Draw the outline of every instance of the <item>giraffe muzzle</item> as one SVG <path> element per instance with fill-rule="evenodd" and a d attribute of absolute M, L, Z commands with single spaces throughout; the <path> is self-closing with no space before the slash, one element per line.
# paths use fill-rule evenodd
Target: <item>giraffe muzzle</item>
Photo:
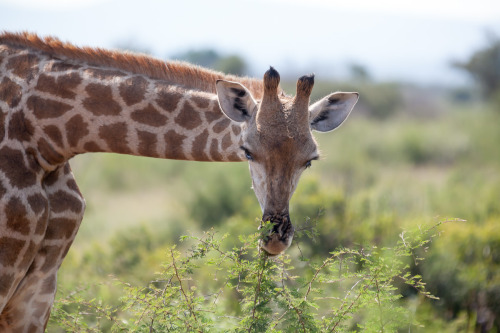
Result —
<path fill-rule="evenodd" d="M 284 215 L 263 215 L 262 221 L 266 222 L 268 221 L 272 223 L 272 227 L 268 234 L 261 239 L 259 244 L 262 249 L 272 256 L 278 255 L 283 252 L 291 245 L 293 238 L 294 232 L 294 228 L 291 222 L 288 214 Z"/>

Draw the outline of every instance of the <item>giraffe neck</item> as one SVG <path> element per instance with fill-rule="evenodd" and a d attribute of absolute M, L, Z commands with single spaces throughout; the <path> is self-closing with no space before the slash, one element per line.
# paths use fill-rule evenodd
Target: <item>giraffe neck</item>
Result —
<path fill-rule="evenodd" d="M 220 110 L 215 94 L 186 89 L 140 75 L 119 72 L 112 70 L 85 66 L 73 71 L 65 70 L 60 76 L 51 72 L 41 73 L 33 94 L 27 99 L 27 105 L 40 128 L 40 139 L 45 139 L 52 150 L 66 159 L 77 154 L 88 152 L 110 152 L 162 158 L 201 161 L 240 161 L 240 139 L 241 129 L 239 125 L 230 121 Z M 75 103 L 69 104 L 62 98 L 54 99 L 53 94 L 75 93 Z M 75 88 L 65 92 L 61 91 L 57 81 L 75 81 Z M 55 109 L 63 111 L 59 117 L 48 117 L 47 113 L 53 113 Z M 44 108 L 45 104 L 58 103 L 54 108 Z M 48 97 L 46 91 L 54 91 Z M 61 122 L 61 116 L 65 121 Z"/>
<path fill-rule="evenodd" d="M 19 91 L 22 97 L 10 100 L 10 110 L 18 109 L 23 112 L 12 112 L 12 117 L 18 117 L 26 132 L 30 134 L 30 147 L 38 156 L 39 161 L 48 167 L 60 165 L 75 155 L 88 152 L 110 152 L 173 159 L 204 161 L 242 161 L 240 125 L 229 120 L 220 110 L 213 88 L 208 92 L 186 88 L 185 82 L 177 86 L 172 78 L 165 80 L 131 72 L 121 68 L 89 64 L 77 59 L 58 59 L 41 51 L 18 46 L 9 48 L 4 46 L 4 50 L 0 49 L 0 67 L 10 74 L 3 78 L 4 90 Z"/>

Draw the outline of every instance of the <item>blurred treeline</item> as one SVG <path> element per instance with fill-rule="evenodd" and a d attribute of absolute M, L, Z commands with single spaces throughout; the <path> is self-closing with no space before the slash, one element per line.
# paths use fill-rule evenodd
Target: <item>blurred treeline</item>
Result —
<path fill-rule="evenodd" d="M 336 90 L 359 91 L 361 98 L 351 116 L 341 128 L 332 133 L 317 135 L 323 158 L 305 172 L 291 201 L 291 219 L 301 228 L 315 223 L 319 233 L 314 241 L 309 238 L 296 238 L 289 252 L 292 256 L 320 258 L 337 248 L 368 245 L 389 246 L 395 243 L 404 229 L 430 225 L 447 217 L 467 220 L 442 226 L 441 233 L 421 255 L 426 259 L 422 263 L 408 262 L 412 271 L 421 275 L 428 288 L 439 300 L 420 297 L 410 288 L 402 289 L 402 300 L 422 325 L 420 332 L 500 332 L 500 40 L 491 38 L 490 44 L 456 67 L 471 74 L 477 84 L 461 88 L 427 87 L 371 80 L 366 69 L 355 65 L 351 80 L 338 81 L 334 79 L 315 82 L 312 101 Z M 112 283 L 111 275 L 135 285 L 146 285 L 160 268 L 168 247 L 177 243 L 180 250 L 188 246 L 178 241 L 181 235 L 191 234 L 198 235 L 212 227 L 222 233 L 229 233 L 228 241 L 238 244 L 238 236 L 255 233 L 261 212 L 252 190 L 246 163 L 204 163 L 156 160 L 129 156 L 89 154 L 74 159 L 72 165 L 79 185 L 87 201 L 87 211 L 78 236 L 59 272 L 58 291 L 60 297 L 77 292 L 111 306 L 118 303 L 122 291 Z M 238 56 L 221 56 L 216 51 L 189 51 L 176 57 L 231 73 L 246 74 L 246 62 Z M 287 81 L 281 83 L 289 93 L 294 93 L 295 82 Z M 58 332 L 57 325 L 52 322 L 49 331 Z M 202 282 L 209 284 L 210 276 Z"/>

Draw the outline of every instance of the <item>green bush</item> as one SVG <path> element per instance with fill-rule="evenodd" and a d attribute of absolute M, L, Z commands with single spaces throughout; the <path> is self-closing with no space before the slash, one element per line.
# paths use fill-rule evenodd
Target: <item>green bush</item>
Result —
<path fill-rule="evenodd" d="M 427 255 L 428 259 L 421 265 L 421 270 L 431 291 L 442 300 L 436 304 L 446 312 L 450 313 L 452 318 L 457 318 L 463 311 L 469 318 L 474 315 L 482 317 L 483 330 L 490 331 L 494 322 L 498 328 L 500 318 L 494 315 L 500 313 L 499 298 L 500 300 L 500 230 L 498 226 L 500 222 L 500 217 L 491 219 L 480 225 L 465 222 L 444 228 L 442 232 L 446 232 L 446 237 L 441 237 L 435 241 Z"/>
<path fill-rule="evenodd" d="M 174 246 L 166 251 L 163 264 L 155 278 L 144 287 L 116 280 L 116 284 L 125 291 L 119 306 L 109 306 L 96 299 L 85 299 L 76 292 L 65 295 L 56 302 L 50 321 L 66 330 L 99 332 L 105 328 L 110 331 L 145 332 L 191 331 L 206 332 L 214 331 L 253 332 L 345 332 L 357 329 L 368 332 L 395 332 L 399 329 L 419 326 L 401 301 L 402 296 L 398 291 L 397 284 L 406 284 L 426 298 L 435 298 L 426 291 L 420 276 L 409 272 L 409 261 L 422 261 L 416 255 L 419 249 L 427 245 L 434 236 L 438 226 L 427 229 L 401 233 L 399 242 L 392 247 L 339 248 L 320 260 L 293 260 L 289 254 L 271 258 L 259 250 L 258 241 L 266 233 L 254 234 L 249 237 L 240 236 L 241 243 L 231 249 L 225 249 L 223 244 L 228 235 L 219 236 L 212 230 L 199 237 L 182 237 L 183 241 L 192 241 L 191 249 L 183 253 Z M 235 294 L 238 300 L 237 305 L 232 300 Z M 70 313 L 68 307 L 77 310 Z"/>

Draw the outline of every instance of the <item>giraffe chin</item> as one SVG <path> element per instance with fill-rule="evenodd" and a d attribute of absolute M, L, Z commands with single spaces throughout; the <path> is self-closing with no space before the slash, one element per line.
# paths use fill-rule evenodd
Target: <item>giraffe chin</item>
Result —
<path fill-rule="evenodd" d="M 294 233 L 294 228 L 288 217 L 280 222 L 276 222 L 272 230 L 269 235 L 259 241 L 259 246 L 270 256 L 275 256 L 280 254 L 284 252 L 291 244 L 293 239 Z"/>

